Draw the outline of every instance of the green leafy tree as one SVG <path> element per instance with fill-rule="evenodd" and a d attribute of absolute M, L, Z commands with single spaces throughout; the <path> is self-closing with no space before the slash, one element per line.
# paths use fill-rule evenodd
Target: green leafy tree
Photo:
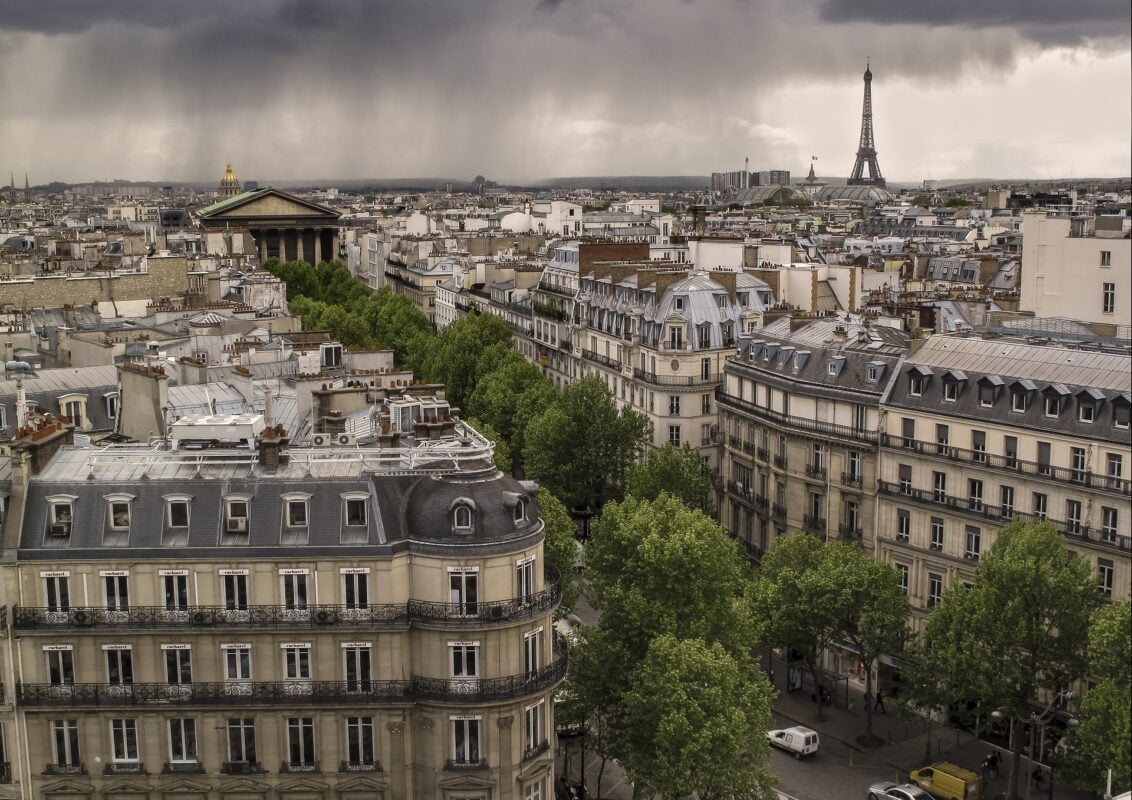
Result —
<path fill-rule="evenodd" d="M 945 593 L 940 607 L 929 618 L 924 632 L 946 682 L 953 686 L 955 704 L 973 699 L 984 711 L 996 709 L 1013 718 L 1027 719 L 1031 712 L 1030 701 L 1041 693 L 1054 694 L 1085 674 L 1089 617 L 1099 601 L 1096 584 L 1087 561 L 1077 556 L 1066 558 L 1065 541 L 1052 525 L 1046 521 L 1014 522 L 1005 526 L 977 569 L 975 585 L 970 590 L 954 586 Z M 1024 737 L 1016 736 L 1007 795 L 1016 796 Z"/>
<path fill-rule="evenodd" d="M 478 368 L 483 375 L 477 384 L 468 402 L 468 411 L 479 419 L 489 423 L 510 445 L 514 445 L 514 432 L 515 412 L 518 398 L 533 385 L 547 382 L 537 367 L 527 361 L 516 351 L 509 347 L 492 369 L 490 362 L 482 363 Z"/>
<path fill-rule="evenodd" d="M 910 609 L 907 597 L 901 588 L 899 574 L 890 564 L 876 561 L 871 554 L 854 545 L 835 541 L 825 544 L 820 565 L 820 571 L 829 577 L 822 582 L 837 589 L 837 614 L 835 618 L 835 632 L 838 637 L 854 646 L 861 660 L 866 666 L 866 686 L 865 703 L 866 731 L 863 743 L 874 745 L 880 743 L 873 733 L 873 703 L 869 701 L 875 696 L 872 667 L 882 655 L 895 655 L 903 649 Z"/>
<path fill-rule="evenodd" d="M 464 409 L 482 374 L 480 371 L 493 365 L 481 359 L 484 351 L 496 344 L 504 346 L 507 350 L 511 349 L 511 330 L 504 321 L 493 315 L 471 315 L 462 318 L 445 328 L 438 337 L 435 359 L 429 363 L 431 370 L 425 376 L 432 380 L 444 383 L 447 396 L 454 405 Z"/>
<path fill-rule="evenodd" d="M 720 645 L 666 634 L 654 639 L 624 698 L 626 718 L 630 732 L 622 761 L 636 796 L 681 799 L 695 797 L 705 800 L 759 800 L 769 796 L 775 781 L 769 769 L 769 747 L 764 733 L 771 724 L 772 690 L 748 659 L 738 659 Z"/>
<path fill-rule="evenodd" d="M 526 434 L 530 422 L 542 414 L 559 400 L 561 393 L 549 380 L 528 383 L 523 392 L 516 397 L 511 429 L 511 441 L 517 467 L 520 473 L 526 472 L 523 457 L 526 446 Z"/>
<path fill-rule="evenodd" d="M 1112 769 L 1112 790 L 1114 795 L 1132 789 L 1132 768 L 1129 757 L 1132 752 L 1132 606 L 1127 602 L 1113 602 L 1105 605 L 1094 613 L 1089 630 L 1090 674 L 1100 681 L 1082 700 L 1077 716 L 1081 725 L 1068 733 L 1065 761 L 1065 769 L 1077 785 L 1100 794 L 1107 788 L 1108 771 Z"/>
<path fill-rule="evenodd" d="M 545 526 L 544 555 L 545 563 L 557 572 L 561 581 L 561 599 L 556 618 L 563 618 L 573 613 L 580 591 L 578 583 L 573 580 L 579 545 L 575 536 L 575 525 L 564 505 L 546 489 L 540 489 L 538 495 L 539 514 Z"/>
<path fill-rule="evenodd" d="M 641 499 L 654 500 L 665 492 L 679 500 L 687 506 L 710 514 L 712 509 L 710 494 L 712 486 L 711 471 L 698 451 L 686 444 L 679 448 L 666 444 L 663 448 L 651 450 L 644 459 L 630 469 L 626 483 L 626 492 Z"/>
<path fill-rule="evenodd" d="M 473 418 L 468 420 L 468 424 L 486 438 L 494 442 L 493 459 L 496 467 L 505 474 L 511 474 L 512 460 L 510 449 L 508 444 L 492 426 L 477 419 Z"/>
<path fill-rule="evenodd" d="M 750 604 L 756 631 L 756 639 L 762 646 L 782 648 L 795 653 L 803 660 L 815 687 L 814 697 L 819 721 L 825 719 L 821 701 L 824 679 L 818 667 L 820 657 L 831 645 L 843 616 L 841 587 L 834 585 L 832 572 L 823 568 L 825 553 L 822 539 L 812 534 L 799 533 L 775 538 L 762 562 L 751 592 Z"/>
<path fill-rule="evenodd" d="M 932 759 L 932 723 L 933 717 L 946 711 L 955 694 L 944 681 L 942 671 L 936 663 L 933 652 L 924 639 L 917 637 L 908 642 L 902 655 L 904 666 L 901 671 L 901 692 L 893 701 L 901 710 L 921 715 L 925 723 L 924 760 L 928 764 Z"/>
<path fill-rule="evenodd" d="M 639 458 L 649 434 L 649 423 L 646 417 L 626 407 L 619 411 L 603 383 L 591 375 L 566 387 L 552 405 L 528 422 L 523 433 L 523 461 L 526 472 L 542 483 L 571 508 L 600 508 L 607 501 L 621 496 L 629 468 Z"/>

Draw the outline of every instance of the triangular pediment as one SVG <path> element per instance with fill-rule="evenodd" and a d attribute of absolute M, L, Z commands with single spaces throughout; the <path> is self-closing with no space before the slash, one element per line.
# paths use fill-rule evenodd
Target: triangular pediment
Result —
<path fill-rule="evenodd" d="M 495 788 L 495 781 L 472 774 L 467 774 L 463 775 L 455 775 L 449 778 L 445 778 L 438 781 L 438 786 L 444 789 L 453 790 L 483 790 Z"/>
<path fill-rule="evenodd" d="M 264 189 L 234 198 L 231 202 L 220 204 L 219 208 L 202 210 L 201 218 L 210 222 L 229 220 L 233 221 L 276 217 L 299 218 L 328 223 L 336 222 L 340 215 L 332 209 L 291 194 L 273 189 Z"/>
<path fill-rule="evenodd" d="M 517 782 L 526 783 L 546 774 L 550 771 L 550 761 L 542 760 L 544 761 L 533 762 L 529 763 L 525 768 L 520 770 L 516 776 Z"/>
<path fill-rule="evenodd" d="M 103 785 L 102 791 L 103 795 L 142 794 L 150 795 L 151 791 L 150 787 L 143 781 L 120 780 L 113 783 Z"/>
<path fill-rule="evenodd" d="M 302 793 L 317 792 L 321 793 L 328 790 L 330 786 L 326 783 L 306 776 L 296 778 L 292 780 L 279 783 L 276 788 L 276 792 L 282 794 L 304 792 Z"/>
<path fill-rule="evenodd" d="M 84 782 L 70 778 L 67 778 L 52 782 L 45 782 L 42 787 L 42 792 L 45 797 L 73 795 L 90 795 L 93 791 L 93 786 L 88 782 Z"/>
<path fill-rule="evenodd" d="M 222 782 L 220 789 L 221 795 L 257 792 L 265 793 L 272 788 L 265 782 L 246 778 L 240 778 L 233 780 L 226 780 Z"/>
<path fill-rule="evenodd" d="M 178 777 L 167 781 L 163 780 L 160 786 L 161 792 L 166 793 L 178 792 L 185 793 L 208 793 L 212 788 L 210 784 L 196 779 L 185 777 Z"/>
<path fill-rule="evenodd" d="M 336 787 L 337 791 L 341 792 L 348 791 L 373 791 L 380 792 L 388 789 L 388 781 L 383 777 L 368 777 L 359 775 L 339 781 Z"/>

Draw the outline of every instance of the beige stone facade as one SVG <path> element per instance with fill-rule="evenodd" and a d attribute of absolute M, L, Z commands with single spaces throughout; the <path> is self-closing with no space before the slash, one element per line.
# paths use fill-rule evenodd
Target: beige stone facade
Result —
<path fill-rule="evenodd" d="M 88 305 L 115 301 L 150 300 L 163 297 L 182 298 L 188 291 L 188 260 L 182 256 L 150 256 L 145 259 L 145 267 L 140 270 L 90 270 L 82 272 L 58 272 L 0 281 L 0 306 L 57 308 L 66 305 Z"/>

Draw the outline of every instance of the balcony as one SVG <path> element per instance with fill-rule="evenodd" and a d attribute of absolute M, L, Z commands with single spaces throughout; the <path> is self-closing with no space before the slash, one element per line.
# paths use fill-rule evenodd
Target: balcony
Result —
<path fill-rule="evenodd" d="M 807 531 L 823 535 L 826 533 L 826 522 L 825 518 L 812 515 L 803 515 L 803 529 Z"/>
<path fill-rule="evenodd" d="M 608 356 L 602 355 L 590 350 L 584 349 L 581 352 L 584 359 L 594 362 L 618 371 L 622 370 L 622 365 L 620 361 L 616 361 Z"/>
<path fill-rule="evenodd" d="M 782 455 L 777 455 L 773 457 L 773 465 L 777 468 L 782 469 L 786 469 L 788 463 L 786 457 Z"/>
<path fill-rule="evenodd" d="M 778 503 L 772 504 L 771 511 L 772 516 L 776 519 L 783 520 L 786 518 L 786 507 Z"/>
<path fill-rule="evenodd" d="M 86 775 L 87 771 L 84 764 L 81 763 L 76 765 L 69 764 L 49 763 L 45 766 L 44 775 L 63 776 Z"/>
<path fill-rule="evenodd" d="M 121 610 L 98 607 L 76 607 L 64 610 L 35 607 L 14 607 L 13 628 L 21 630 L 94 630 L 104 634 L 105 629 L 128 630 L 135 629 L 272 628 L 293 631 L 298 629 L 365 630 L 381 627 L 403 628 L 412 624 L 460 626 L 507 622 L 528 618 L 555 608 L 561 596 L 558 576 L 547 570 L 547 587 L 527 597 L 459 604 L 412 600 L 404 604 L 372 604 L 362 607 L 338 605 L 314 605 L 302 610 L 280 606 L 252 606 L 235 610 L 220 606 L 192 606 L 172 611 L 164 607 L 136 606 Z"/>
<path fill-rule="evenodd" d="M 410 704 L 421 700 L 460 703 L 494 702 L 524 697 L 552 688 L 565 678 L 567 660 L 563 649 L 556 647 L 555 660 L 535 672 L 501 677 L 460 680 L 416 676 L 403 680 L 308 681 L 238 682 L 174 684 L 140 683 L 124 685 L 86 683 L 62 686 L 49 684 L 17 684 L 17 704 L 27 707 L 130 707 L 293 706 L 331 705 L 352 706 Z"/>
<path fill-rule="evenodd" d="M 339 773 L 354 773 L 361 772 L 382 773 L 383 769 L 381 763 L 374 761 L 363 761 L 359 762 L 349 761 L 341 761 L 339 767 Z"/>
<path fill-rule="evenodd" d="M 190 762 L 164 762 L 162 769 L 162 774 L 204 774 L 206 771 L 203 765 L 198 761 Z"/>
<path fill-rule="evenodd" d="M 220 774 L 231 775 L 243 775 L 264 774 L 266 771 L 259 762 L 245 761 L 230 761 L 221 763 Z"/>
<path fill-rule="evenodd" d="M 957 497 L 933 490 L 916 489 L 904 484 L 899 484 L 886 481 L 878 481 L 878 491 L 883 494 L 907 498 L 912 502 L 943 509 L 978 520 L 988 521 L 994 525 L 1004 525 L 1016 519 L 1024 521 L 1043 520 L 1050 522 L 1061 533 L 1068 538 L 1094 547 L 1128 553 L 1132 548 L 1132 538 L 1109 531 L 1093 529 L 1072 521 L 1060 521 L 1041 515 L 1018 512 L 1012 507 L 1003 507 L 988 505 L 973 505 L 969 497 Z"/>
<path fill-rule="evenodd" d="M 816 434 L 825 438 L 845 440 L 876 445 L 879 437 L 875 431 L 870 431 L 802 417 L 792 416 L 758 406 L 751 402 L 723 392 L 717 392 L 717 401 L 721 404 L 743 412 L 753 417 L 773 423 L 777 427 L 810 435 Z"/>
<path fill-rule="evenodd" d="M 751 488 L 735 481 L 729 481 L 727 484 L 728 493 L 749 505 L 755 505 L 755 500 Z"/>
<path fill-rule="evenodd" d="M 860 473 L 849 473 L 843 472 L 841 475 L 841 481 L 844 486 L 854 486 L 860 488 L 862 484 L 862 479 Z"/>
<path fill-rule="evenodd" d="M 838 537 L 844 541 L 853 542 L 860 542 L 862 539 L 862 529 L 851 524 L 841 523 L 838 527 Z"/>
<path fill-rule="evenodd" d="M 486 759 L 474 758 L 476 759 L 448 759 L 445 763 L 445 769 L 448 770 L 465 772 L 470 771 L 488 770 L 488 765 Z"/>
<path fill-rule="evenodd" d="M 825 467 L 820 465 L 811 463 L 806 465 L 806 476 L 812 478 L 824 481 L 828 472 Z"/>
<path fill-rule="evenodd" d="M 535 758 L 549 751 L 550 746 L 548 740 L 543 740 L 543 741 L 534 746 L 529 748 L 525 748 L 521 760 L 524 762 Z"/>
<path fill-rule="evenodd" d="M 756 458 L 764 462 L 768 460 L 769 456 L 768 449 L 760 447 L 756 449 Z"/>
<path fill-rule="evenodd" d="M 636 379 L 655 385 L 666 386 L 709 386 L 718 384 L 722 379 L 722 375 L 716 374 L 705 377 L 701 374 L 688 376 L 659 376 L 653 372 L 649 372 L 639 368 L 634 368 L 633 373 Z"/>
<path fill-rule="evenodd" d="M 320 762 L 316 761 L 308 762 L 288 762 L 286 761 L 281 763 L 280 769 L 280 773 L 317 773 L 321 772 Z"/>
<path fill-rule="evenodd" d="M 989 454 L 983 449 L 975 450 L 960 448 L 945 444 L 908 439 L 903 437 L 884 434 L 883 446 L 900 449 L 911 449 L 928 456 L 948 461 L 981 465 L 991 470 L 1032 476 L 1058 483 L 1069 483 L 1123 496 L 1132 496 L 1132 480 L 1094 473 L 1088 470 L 1054 466 L 1046 463 L 1025 461 L 1014 456 Z"/>
<path fill-rule="evenodd" d="M 121 762 L 119 763 L 108 763 L 103 766 L 103 775 L 148 775 L 141 762 Z"/>

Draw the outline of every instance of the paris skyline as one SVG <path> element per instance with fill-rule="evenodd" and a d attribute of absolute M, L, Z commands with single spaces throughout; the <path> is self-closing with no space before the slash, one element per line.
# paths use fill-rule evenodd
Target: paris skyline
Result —
<path fill-rule="evenodd" d="M 929 179 L 1111 177 L 1128 175 L 1132 87 L 1128 5 L 1101 0 L 1074 3 L 1004 1 L 989 9 L 971 0 L 928 9 L 894 2 L 724 2 L 549 0 L 514 3 L 317 2 L 273 0 L 237 5 L 206 1 L 195 5 L 12 1 L 0 23 L 1 169 L 36 183 L 106 179 L 213 181 L 229 160 L 243 179 L 463 177 L 480 174 L 508 183 L 578 175 L 703 175 L 722 170 L 787 169 L 801 178 L 815 155 L 820 175 L 849 176 L 860 134 L 863 67 L 871 60 L 875 138 L 880 167 L 891 182 Z"/>

